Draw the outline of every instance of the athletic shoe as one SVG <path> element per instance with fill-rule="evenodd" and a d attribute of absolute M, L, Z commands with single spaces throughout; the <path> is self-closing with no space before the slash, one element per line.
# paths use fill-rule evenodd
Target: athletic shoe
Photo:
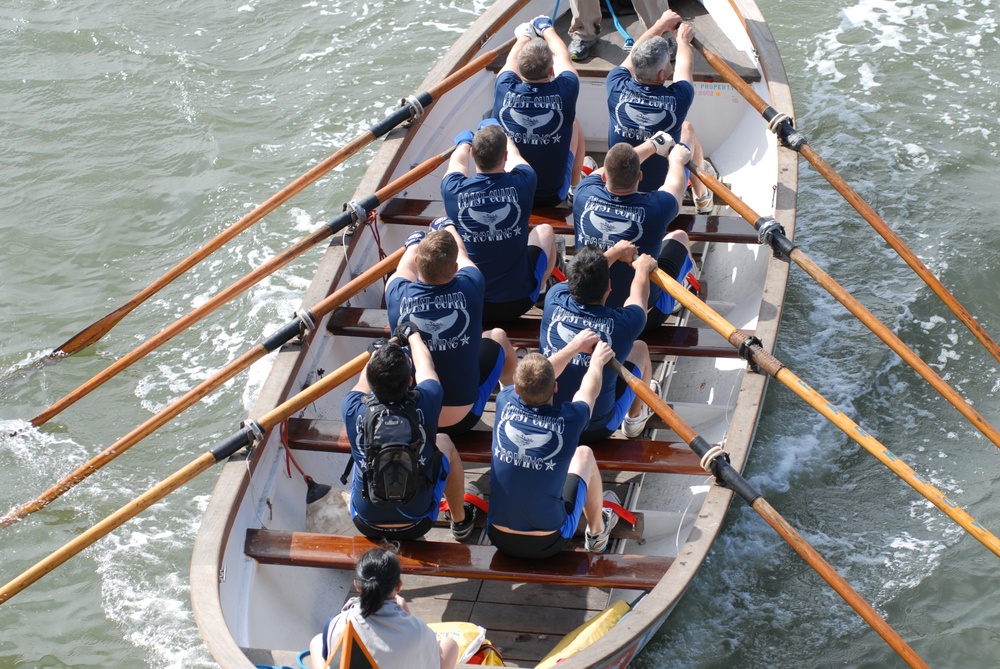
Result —
<path fill-rule="evenodd" d="M 589 40 L 582 40 L 574 37 L 569 44 L 568 50 L 572 60 L 577 61 L 585 60 L 588 57 L 590 48 L 597 43 L 597 39 Z"/>
<path fill-rule="evenodd" d="M 712 212 L 714 207 L 714 196 L 713 191 L 708 190 L 705 195 L 699 197 L 694 195 L 692 189 L 692 198 L 698 214 L 708 214 Z M 705 160 L 703 168 L 707 173 L 717 178 L 718 176 L 717 172 L 712 164 Z"/>
<path fill-rule="evenodd" d="M 582 174 L 584 177 L 588 176 L 599 167 L 595 159 L 588 155 L 584 157 L 582 167 Z"/>
<path fill-rule="evenodd" d="M 585 531 L 585 540 L 584 545 L 586 551 L 591 552 L 601 553 L 606 550 L 612 530 L 616 525 L 618 521 L 618 515 L 608 507 L 602 507 L 602 514 L 604 525 L 604 530 L 595 536 Z M 620 504 L 620 500 L 613 491 L 608 490 L 604 492 L 603 499 L 612 502 L 616 504 Z"/>
<path fill-rule="evenodd" d="M 652 417 L 652 412 L 648 405 L 643 403 L 639 416 L 635 417 L 626 416 L 621 426 L 622 432 L 626 438 L 633 439 L 640 437 L 648 421 Z M 655 394 L 659 396 L 660 387 L 658 382 L 654 379 L 650 385 Z"/>
<path fill-rule="evenodd" d="M 462 542 L 468 541 L 471 537 L 475 529 L 475 522 L 478 512 L 478 508 L 466 500 L 463 505 L 465 512 L 465 519 L 460 523 L 456 523 L 452 518 L 450 525 L 453 536 L 457 541 Z M 465 486 L 465 493 L 480 496 L 480 491 L 476 485 L 470 482 Z"/>

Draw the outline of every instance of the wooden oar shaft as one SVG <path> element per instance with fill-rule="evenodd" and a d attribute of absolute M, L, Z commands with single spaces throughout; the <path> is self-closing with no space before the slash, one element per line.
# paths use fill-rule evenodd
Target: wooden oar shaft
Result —
<path fill-rule="evenodd" d="M 36 564 L 0 589 L 0 605 L 77 554 L 208 469 L 216 463 L 232 455 L 251 442 L 251 430 L 242 429 L 124 506 Z M 269 430 L 288 417 L 361 371 L 371 355 L 366 351 L 310 386 L 254 422 L 264 430 Z"/>
<path fill-rule="evenodd" d="M 1000 362 L 1000 347 L 985 330 L 906 244 L 863 198 L 808 144 L 802 136 L 798 134 L 795 148 L 856 210 L 897 253 L 974 335 L 996 360 Z M 769 122 L 778 116 L 777 112 L 720 57 L 709 50 L 696 37 L 692 45 L 722 77 L 741 94 L 748 103 Z"/>
<path fill-rule="evenodd" d="M 258 344 L 208 379 L 202 382 L 169 405 L 64 477 L 35 499 L 19 506 L 0 518 L 0 528 L 5 527 L 30 514 L 40 510 L 118 457 L 188 408 L 266 355 L 269 351 L 264 345 Z"/>
<path fill-rule="evenodd" d="M 726 461 L 718 461 L 717 468 L 727 485 L 739 493 L 762 518 L 861 616 L 910 666 L 923 668 L 928 666 L 898 634 L 808 542 L 732 467 Z M 680 416 L 645 383 L 613 359 L 609 364 L 650 408 L 700 456 L 705 457 L 705 448 L 698 448 L 699 442 L 703 445 L 704 441 Z"/>
<path fill-rule="evenodd" d="M 2 604 L 77 554 L 188 482 L 218 462 L 210 451 L 195 460 L 92 527 L 8 583 L 0 589 L 0 604 Z"/>
<path fill-rule="evenodd" d="M 350 212 L 346 212 L 330 223 L 323 226 L 228 287 L 118 360 L 32 419 L 31 423 L 36 427 L 41 425 L 94 390 L 143 357 L 206 316 L 213 311 L 290 262 L 320 241 L 328 237 L 351 222 Z M 360 204 L 370 211 L 390 197 L 431 173 L 448 159 L 455 147 L 451 147 L 445 151 L 425 161 L 368 197 Z"/>
<path fill-rule="evenodd" d="M 902 479 L 993 552 L 1000 557 L 1000 540 L 949 499 L 938 489 L 925 481 L 913 470 L 882 444 L 789 370 L 775 357 L 758 346 L 750 344 L 755 354 L 754 362 L 760 366 L 761 370 L 777 379 L 830 421 Z M 722 335 L 735 347 L 750 343 L 749 338 L 707 305 L 680 285 L 677 281 L 661 270 L 657 268 L 651 275 L 651 279 L 684 306 Z"/>
<path fill-rule="evenodd" d="M 905 641 L 874 609 L 789 523 L 762 497 L 758 497 L 751 506 L 874 630 L 891 646 L 910 667 L 925 668 L 929 667 Z"/>
<path fill-rule="evenodd" d="M 299 323 L 297 319 L 263 342 L 258 344 L 186 393 L 165 408 L 66 476 L 33 500 L 14 509 L 0 519 L 0 529 L 43 508 L 129 449 L 191 406 L 266 355 L 291 339 Z M 401 247 L 331 294 L 310 310 L 310 314 L 317 322 L 338 306 L 364 290 L 396 267 L 405 250 Z"/>
<path fill-rule="evenodd" d="M 788 257 L 834 297 L 928 383 L 996 446 L 1000 448 L 1000 433 L 968 402 L 894 333 L 818 265 L 800 248 L 794 246 Z M 750 224 L 759 220 L 759 215 L 711 174 L 689 162 L 688 167 L 714 192 Z"/>

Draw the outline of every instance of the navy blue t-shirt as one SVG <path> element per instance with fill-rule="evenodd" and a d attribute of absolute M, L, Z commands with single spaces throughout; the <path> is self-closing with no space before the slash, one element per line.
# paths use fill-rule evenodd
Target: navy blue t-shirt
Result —
<path fill-rule="evenodd" d="M 567 517 L 562 495 L 569 467 L 580 437 L 589 422 L 590 410 L 585 402 L 569 402 L 559 405 L 528 406 L 523 403 L 511 385 L 497 394 L 490 477 L 490 492 L 489 521 L 516 531 L 552 531 L 560 528 Z"/>
<path fill-rule="evenodd" d="M 643 330 L 646 320 L 646 310 L 636 305 L 614 308 L 601 305 L 584 305 L 571 298 L 566 281 L 554 286 L 547 291 L 541 324 L 539 341 L 542 354 L 548 357 L 562 349 L 579 333 L 590 328 L 613 349 L 616 358 L 620 363 L 625 361 L 636 339 Z M 553 404 L 558 405 L 570 400 L 579 388 L 592 358 L 589 353 L 577 353 L 558 378 Z M 606 370 L 602 378 L 602 388 L 596 400 L 589 429 L 596 429 L 605 427 L 615 410 L 615 395 L 616 375 Z"/>
<path fill-rule="evenodd" d="M 524 83 L 516 73 L 508 70 L 499 75 L 496 82 L 493 115 L 517 146 L 522 156 L 534 169 L 538 177 L 536 197 L 560 195 L 565 184 L 579 89 L 579 79 L 574 72 L 562 72 L 551 81 L 542 83 Z"/>
<path fill-rule="evenodd" d="M 534 267 L 530 265 L 527 250 L 530 217 L 536 182 L 535 171 L 529 165 L 518 165 L 509 172 L 490 174 L 477 174 L 468 178 L 458 172 L 448 173 L 442 181 L 441 191 L 447 215 L 455 222 L 470 257 L 482 273 L 486 282 L 485 300 L 492 302 L 505 302 L 519 300 L 530 294 L 534 288 Z"/>
<path fill-rule="evenodd" d="M 359 515 L 366 523 L 378 525 L 383 524 L 400 524 L 416 521 L 429 516 L 432 521 L 436 520 L 440 497 L 435 494 L 434 486 L 421 493 L 405 507 L 392 508 L 376 506 L 363 498 L 363 471 L 365 460 L 363 438 L 363 420 L 365 413 L 364 394 L 358 391 L 351 391 L 345 397 L 342 404 L 342 414 L 345 427 L 351 446 L 354 465 L 350 503 L 351 516 Z M 436 455 L 436 438 L 438 419 L 442 404 L 442 386 L 437 380 L 425 380 L 415 387 L 420 394 L 417 405 L 418 418 L 425 431 L 427 439 L 421 451 L 421 461 L 433 462 Z M 437 481 L 441 474 L 440 466 L 436 471 L 430 471 L 432 481 Z"/>
<path fill-rule="evenodd" d="M 612 69 L 606 80 L 609 116 L 608 147 L 624 141 L 635 147 L 660 130 L 668 132 L 679 144 L 681 127 L 694 100 L 694 87 L 689 81 L 677 81 L 668 86 L 662 85 L 642 84 L 635 81 L 627 68 L 620 66 Z M 640 192 L 651 192 L 663 185 L 668 169 L 667 157 L 654 155 L 642 163 L 643 176 L 639 186 Z"/>
<path fill-rule="evenodd" d="M 639 253 L 657 258 L 662 246 L 662 240 L 668 225 L 677 216 L 679 205 L 672 194 L 659 190 L 644 194 L 636 193 L 620 196 L 610 193 L 599 175 L 592 175 L 583 179 L 577 186 L 574 196 L 574 223 L 576 249 L 592 243 L 605 251 L 621 240 L 628 240 L 635 244 Z M 629 294 L 634 271 L 626 262 L 615 262 L 610 268 L 612 292 L 605 305 L 614 308 L 623 305 Z M 661 291 L 658 286 L 650 285 L 650 304 L 654 304 Z"/>
<path fill-rule="evenodd" d="M 386 288 L 387 312 L 390 328 L 393 332 L 402 316 L 408 316 L 419 329 L 433 359 L 435 369 L 443 387 L 445 406 L 461 406 L 475 403 L 479 397 L 479 353 L 482 334 L 482 316 L 485 285 L 482 273 L 473 265 L 459 270 L 450 282 L 436 286 L 400 278 L 393 279 Z"/>

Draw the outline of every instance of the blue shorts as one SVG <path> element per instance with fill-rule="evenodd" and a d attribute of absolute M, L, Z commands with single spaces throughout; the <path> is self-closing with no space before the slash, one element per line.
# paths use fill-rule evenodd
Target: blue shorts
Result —
<path fill-rule="evenodd" d="M 611 436 L 621 425 L 636 396 L 634 391 L 623 378 L 619 377 L 616 384 L 616 390 L 614 410 L 611 417 L 604 426 L 594 427 L 590 426 L 580 437 L 580 443 L 591 443 L 604 440 Z M 627 361 L 622 365 L 635 376 L 641 380 L 641 371 L 636 363 Z"/>
<path fill-rule="evenodd" d="M 531 309 L 538 299 L 542 288 L 542 282 L 548 263 L 548 257 L 541 247 L 531 245 L 527 246 L 527 263 L 533 263 L 532 275 L 534 287 L 528 295 L 518 300 L 498 302 L 485 301 L 483 311 L 484 323 L 504 323 L 517 319 Z"/>

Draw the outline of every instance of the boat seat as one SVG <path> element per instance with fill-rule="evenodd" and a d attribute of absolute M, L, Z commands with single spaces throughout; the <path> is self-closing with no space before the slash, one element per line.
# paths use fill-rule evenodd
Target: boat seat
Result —
<path fill-rule="evenodd" d="M 700 459 L 685 443 L 632 439 L 609 439 L 591 445 L 601 471 L 617 471 L 697 475 L 706 474 L 700 465 Z M 287 422 L 287 445 L 289 449 L 340 453 L 350 453 L 350 443 L 340 421 L 290 417 Z M 453 438 L 463 462 L 488 464 L 491 460 L 492 432 L 487 430 L 475 430 Z"/>
<path fill-rule="evenodd" d="M 668 226 L 668 231 L 685 230 L 692 242 L 716 242 L 746 244 L 759 244 L 756 231 L 739 216 L 729 216 L 680 214 Z M 444 205 L 441 200 L 427 200 L 400 198 L 393 198 L 387 202 L 379 214 L 383 223 L 416 226 L 426 226 L 436 218 L 445 214 Z M 552 225 L 557 234 L 573 235 L 572 208 L 533 208 L 529 225 L 533 226 L 545 223 Z"/>
<path fill-rule="evenodd" d="M 726 339 L 712 329 L 664 325 L 658 328 L 641 334 L 639 338 L 648 345 L 651 355 L 668 356 L 726 358 L 738 358 L 738 351 Z M 328 331 L 335 335 L 367 338 L 372 339 L 389 336 L 387 316 L 385 309 L 370 309 L 355 307 L 339 307 L 332 312 L 327 324 Z M 514 321 L 498 324 L 506 332 L 514 348 L 538 349 L 540 319 L 523 317 Z"/>
<path fill-rule="evenodd" d="M 398 553 L 403 574 L 482 580 L 577 586 L 621 588 L 629 590 L 652 590 L 673 562 L 673 558 L 657 556 L 586 552 L 565 550 L 549 560 L 531 560 L 510 558 L 498 552 L 494 547 L 435 541 L 400 541 Z M 245 554 L 262 564 L 354 570 L 358 560 L 365 552 L 381 545 L 364 537 L 332 535 L 303 532 L 288 532 L 260 529 L 248 529 L 245 543 Z"/>

